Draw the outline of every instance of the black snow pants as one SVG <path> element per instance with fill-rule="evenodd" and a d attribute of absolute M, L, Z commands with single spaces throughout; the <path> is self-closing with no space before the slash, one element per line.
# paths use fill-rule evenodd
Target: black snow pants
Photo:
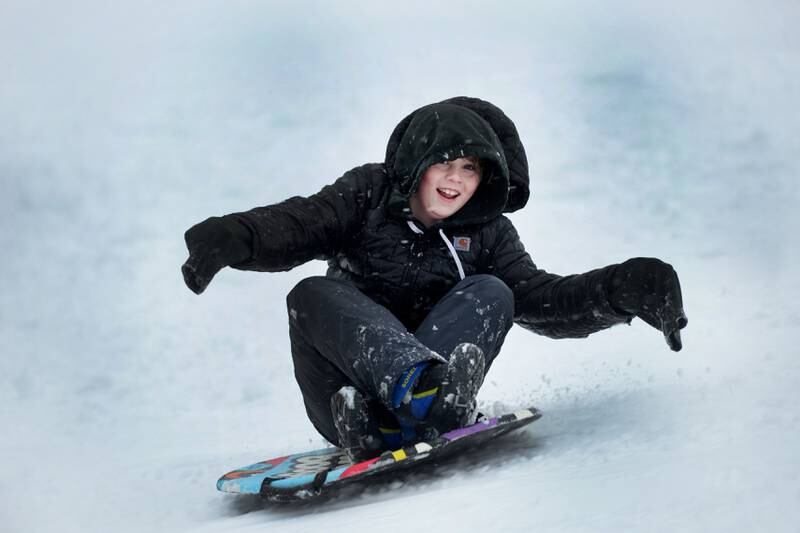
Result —
<path fill-rule="evenodd" d="M 412 333 L 386 308 L 378 304 L 347 281 L 322 277 L 310 277 L 299 282 L 287 296 L 290 328 L 290 339 L 295 375 L 302 393 L 307 413 L 315 428 L 331 443 L 339 445 L 330 407 L 330 397 L 345 385 L 354 386 L 371 402 L 390 408 L 393 389 L 401 373 L 416 363 L 433 360 L 445 362 L 455 347 L 462 342 L 471 342 L 480 347 L 485 354 L 487 371 L 500 350 L 506 335 L 513 323 L 514 300 L 512 291 L 499 279 L 490 275 L 473 275 L 462 280 L 440 300 L 416 330 Z"/>

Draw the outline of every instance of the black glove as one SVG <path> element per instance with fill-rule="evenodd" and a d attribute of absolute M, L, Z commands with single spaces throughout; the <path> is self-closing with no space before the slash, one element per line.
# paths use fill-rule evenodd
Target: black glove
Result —
<path fill-rule="evenodd" d="M 672 266 L 657 259 L 649 258 L 633 258 L 617 266 L 611 281 L 609 292 L 609 303 L 617 310 L 637 316 L 664 334 L 667 343 L 672 350 L 679 351 L 682 347 L 680 329 L 686 327 L 688 320 L 683 309 L 682 296 L 678 277 Z"/>
<path fill-rule="evenodd" d="M 211 217 L 187 230 L 184 236 L 190 256 L 182 266 L 183 277 L 188 288 L 197 294 L 202 294 L 217 272 L 226 266 L 235 265 L 249 259 L 252 253 L 251 236 L 249 229 L 231 215 L 223 217 Z"/>

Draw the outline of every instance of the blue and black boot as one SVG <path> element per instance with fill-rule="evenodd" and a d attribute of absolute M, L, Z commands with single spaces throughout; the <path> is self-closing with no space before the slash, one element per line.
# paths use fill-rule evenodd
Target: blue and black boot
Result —
<path fill-rule="evenodd" d="M 476 397 L 483 382 L 485 366 L 485 359 L 482 349 L 471 343 L 462 343 L 453 350 L 447 363 L 425 361 L 410 368 L 403 373 L 394 389 L 393 400 L 394 411 L 402 428 L 416 427 L 416 437 L 433 438 L 448 431 L 473 424 L 477 415 L 476 406 Z"/>

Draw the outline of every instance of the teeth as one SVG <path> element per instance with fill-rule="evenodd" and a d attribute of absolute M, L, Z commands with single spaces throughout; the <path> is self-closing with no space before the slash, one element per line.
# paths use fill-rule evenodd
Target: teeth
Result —
<path fill-rule="evenodd" d="M 439 189 L 439 192 L 445 196 L 449 198 L 454 198 L 460 194 L 456 191 L 449 189 Z"/>

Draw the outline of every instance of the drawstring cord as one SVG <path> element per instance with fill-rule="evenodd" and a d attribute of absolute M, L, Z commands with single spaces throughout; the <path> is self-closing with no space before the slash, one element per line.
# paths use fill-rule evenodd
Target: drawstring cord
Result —
<path fill-rule="evenodd" d="M 407 219 L 407 223 L 414 233 L 418 234 L 422 234 L 425 232 L 419 228 L 415 225 L 413 221 Z"/>
<path fill-rule="evenodd" d="M 447 247 L 456 264 L 459 274 L 461 280 L 465 279 L 465 275 L 463 266 L 452 243 L 450 241 L 442 229 L 439 229 L 439 234 Z M 408 225 L 414 233 L 423 235 L 424 231 L 417 227 L 411 220 L 407 220 Z"/>
<path fill-rule="evenodd" d="M 461 280 L 465 279 L 465 275 L 463 267 L 461 262 L 453 245 L 445 234 L 442 229 L 439 229 L 439 233 L 442 239 L 445 243 L 449 250 L 456 264 L 459 274 Z"/>

